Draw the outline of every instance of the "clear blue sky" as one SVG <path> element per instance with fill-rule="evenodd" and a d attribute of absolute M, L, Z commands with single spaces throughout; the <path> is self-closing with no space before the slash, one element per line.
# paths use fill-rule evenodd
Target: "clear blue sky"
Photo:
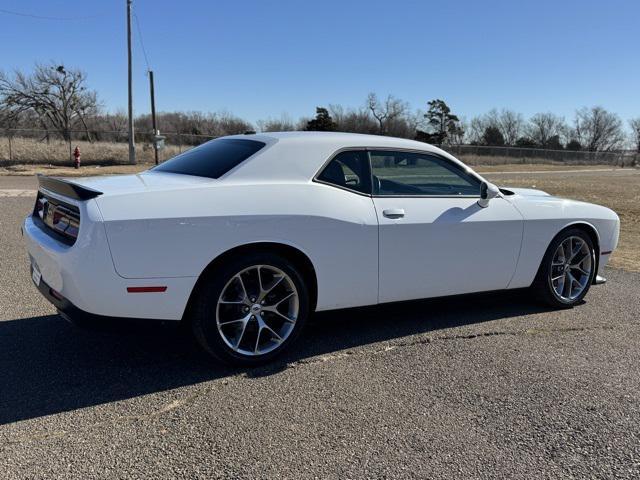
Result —
<path fill-rule="evenodd" d="M 312 115 L 316 106 L 334 103 L 359 107 L 370 90 L 384 96 L 389 93 L 408 101 L 415 108 L 425 109 L 428 99 L 443 98 L 454 111 L 469 118 L 495 107 L 514 109 L 528 116 L 539 111 L 552 111 L 571 120 L 577 107 L 599 105 L 618 113 L 624 119 L 640 116 L 640 1 L 636 0 L 437 1 L 324 0 L 320 2 L 265 0 L 133 0 L 150 63 L 156 74 L 157 105 L 161 111 L 182 110 L 216 111 L 225 109 L 250 121 L 288 114 L 293 118 Z M 96 90 L 108 111 L 126 108 L 126 63 L 125 0 L 3 0 L 0 9 L 57 17 L 98 16 L 74 21 L 37 19 L 0 13 L 0 69 L 29 69 L 34 63 L 52 60 L 86 70 L 90 86 Z M 135 113 L 149 112 L 146 68 L 138 40 L 135 44 Z"/>

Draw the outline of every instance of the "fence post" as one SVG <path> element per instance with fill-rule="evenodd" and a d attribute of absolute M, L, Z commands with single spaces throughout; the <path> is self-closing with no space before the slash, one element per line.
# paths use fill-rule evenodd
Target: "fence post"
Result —
<path fill-rule="evenodd" d="M 9 150 L 8 148 L 9 154 L 9 159 L 10 163 L 13 159 L 12 156 L 12 133 L 11 131 L 7 131 L 8 138 L 8 142 Z"/>

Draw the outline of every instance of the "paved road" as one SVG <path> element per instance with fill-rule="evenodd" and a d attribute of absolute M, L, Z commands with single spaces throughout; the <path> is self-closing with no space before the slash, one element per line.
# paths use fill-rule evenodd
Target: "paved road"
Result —
<path fill-rule="evenodd" d="M 31 286 L 18 226 L 32 206 L 30 198 L 5 197 L 0 200 L 0 468 L 2 478 L 165 478 L 169 477 L 396 478 L 638 478 L 640 474 L 640 275 L 608 269 L 609 284 L 594 288 L 582 306 L 568 311 L 548 311 L 533 303 L 525 293 L 493 294 L 420 302 L 318 315 L 306 331 L 303 340 L 281 363 L 245 372 L 221 367 L 201 356 L 188 338 L 170 324 L 151 329 L 82 331 L 61 320 Z M 5 183 L 3 189 L 22 187 Z"/>
<path fill-rule="evenodd" d="M 33 176 L 4 176 L 0 175 L 0 190 L 30 189 L 33 189 L 37 188 L 37 179 Z"/>

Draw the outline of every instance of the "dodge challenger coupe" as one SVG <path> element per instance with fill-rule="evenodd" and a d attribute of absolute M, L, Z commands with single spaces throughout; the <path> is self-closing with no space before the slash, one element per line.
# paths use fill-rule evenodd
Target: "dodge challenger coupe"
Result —
<path fill-rule="evenodd" d="M 30 258 L 32 279 L 42 294 L 69 320 L 113 318 L 173 320 L 187 322 L 201 346 L 220 361 L 250 366 L 271 360 L 295 340 L 311 312 L 466 293 L 528 287 L 540 299 L 558 308 L 579 304 L 592 284 L 604 281 L 599 275 L 619 240 L 619 216 L 602 206 L 554 197 L 540 190 L 496 187 L 445 151 L 421 142 L 379 136 L 317 132 L 234 135 L 210 141 L 140 174 L 67 180 L 41 176 L 34 212 L 24 222 L 23 230 Z"/>

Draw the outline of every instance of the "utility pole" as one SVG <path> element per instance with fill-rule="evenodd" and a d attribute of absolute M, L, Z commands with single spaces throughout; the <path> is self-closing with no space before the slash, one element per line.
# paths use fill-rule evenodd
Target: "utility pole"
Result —
<path fill-rule="evenodd" d="M 131 19 L 131 10 L 132 0 L 127 0 L 127 39 L 128 61 L 128 125 L 129 147 L 129 164 L 136 164 L 134 128 L 133 107 L 133 88 L 132 65 L 132 42 Z"/>
<path fill-rule="evenodd" d="M 148 74 L 149 74 L 150 90 L 151 109 L 152 117 L 152 123 L 154 139 L 153 143 L 154 147 L 155 163 L 157 166 L 159 162 L 158 155 L 158 147 L 157 140 L 155 137 L 159 135 L 157 127 L 156 118 L 155 100 L 154 87 L 154 80 L 153 71 L 149 69 Z"/>

